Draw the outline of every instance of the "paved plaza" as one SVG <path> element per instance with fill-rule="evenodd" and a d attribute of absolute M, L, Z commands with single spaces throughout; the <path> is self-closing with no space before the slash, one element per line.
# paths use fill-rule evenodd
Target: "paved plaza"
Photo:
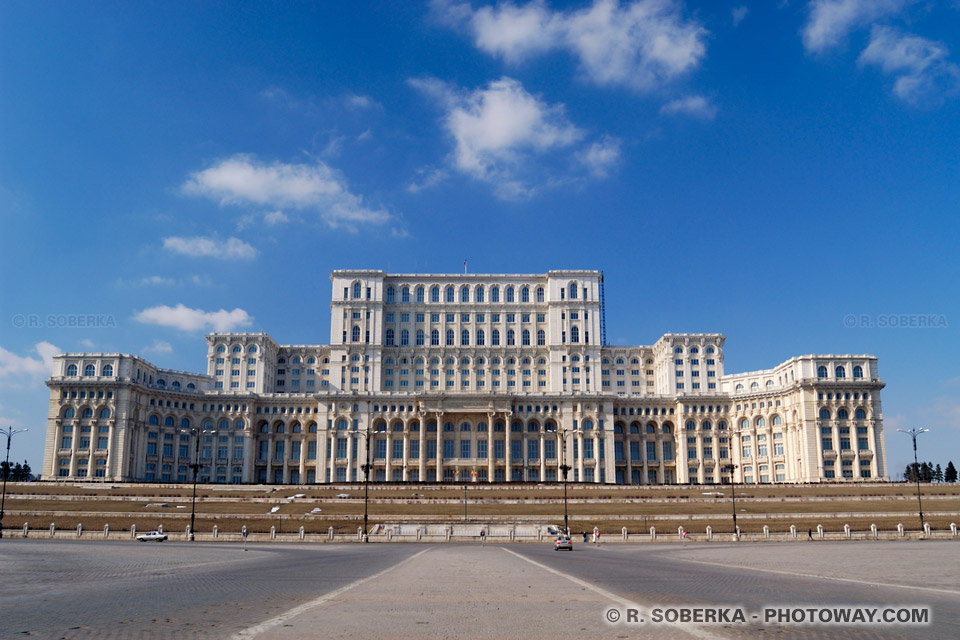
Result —
<path fill-rule="evenodd" d="M 550 544 L 269 544 L 251 545 L 173 542 L 148 544 L 111 541 L 1 540 L 0 638 L 260 638 L 281 640 L 303 638 L 636 638 L 729 638 L 776 634 L 778 638 L 960 638 L 960 555 L 954 542 L 814 542 L 750 544 L 674 545 L 575 544 L 574 552 L 554 552 Z M 765 622 L 748 617 L 770 606 L 838 607 L 896 607 L 929 609 L 932 623 L 919 626 L 888 625 L 834 626 Z M 655 623 L 652 613 L 692 609 L 745 610 L 748 620 L 681 624 Z M 626 621 L 631 611 L 645 622 Z M 607 623 L 608 616 L 622 616 L 616 625 Z"/>

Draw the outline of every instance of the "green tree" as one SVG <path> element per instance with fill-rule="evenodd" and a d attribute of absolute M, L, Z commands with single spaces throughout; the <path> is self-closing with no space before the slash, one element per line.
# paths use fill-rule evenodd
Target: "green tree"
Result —
<path fill-rule="evenodd" d="M 946 468 L 944 475 L 944 481 L 951 483 L 957 482 L 958 476 L 957 470 L 952 461 L 949 461 Z"/>
<path fill-rule="evenodd" d="M 938 462 L 933 473 L 933 479 L 935 482 L 942 483 L 944 478 L 944 474 L 939 463 Z"/>

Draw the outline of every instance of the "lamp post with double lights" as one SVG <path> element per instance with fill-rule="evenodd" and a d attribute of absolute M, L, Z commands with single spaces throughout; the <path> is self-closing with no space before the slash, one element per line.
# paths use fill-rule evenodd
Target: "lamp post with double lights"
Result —
<path fill-rule="evenodd" d="M 732 500 L 732 508 L 733 530 L 734 535 L 738 535 L 737 517 L 735 495 L 735 478 L 734 473 L 738 466 L 738 465 L 731 464 L 724 467 L 724 470 L 730 473 L 731 494 Z"/>
<path fill-rule="evenodd" d="M 195 447 L 194 462 L 190 465 L 193 471 L 193 481 L 190 528 L 189 541 L 195 541 L 195 512 L 197 485 L 200 466 L 200 443 L 201 435 L 215 433 L 211 430 L 207 430 L 196 427 L 192 427 L 188 429 L 181 429 L 181 433 L 189 434 L 195 438 Z"/>
<path fill-rule="evenodd" d="M 0 429 L 0 434 L 6 435 L 6 456 L 3 471 L 3 476 L 2 497 L 0 497 L 0 538 L 4 537 L 2 523 L 3 519 L 7 479 L 10 473 L 10 468 L 9 461 L 10 457 L 11 439 L 14 434 L 26 432 L 29 428 L 21 429 L 15 429 L 11 426 L 5 429 Z"/>
<path fill-rule="evenodd" d="M 372 468 L 370 453 L 370 436 L 371 434 L 369 424 L 365 432 L 365 447 L 366 461 L 361 467 L 364 473 L 364 504 L 363 527 L 363 541 L 368 543 L 368 503 L 369 475 Z"/>
<path fill-rule="evenodd" d="M 914 466 L 914 475 L 916 480 L 918 503 L 919 516 L 921 527 L 921 534 L 924 530 L 924 519 L 922 507 L 920 484 L 920 472 L 917 454 L 917 436 L 923 433 L 929 432 L 929 429 L 923 428 L 913 428 L 909 430 L 899 429 L 897 430 L 911 436 L 915 461 Z"/>
<path fill-rule="evenodd" d="M 566 437 L 568 429 L 560 429 L 561 441 L 561 459 L 562 463 L 559 468 L 562 474 L 562 478 L 564 497 L 564 530 L 566 536 L 570 534 L 568 514 L 567 481 L 569 471 L 573 468 L 567 462 L 565 453 Z"/>

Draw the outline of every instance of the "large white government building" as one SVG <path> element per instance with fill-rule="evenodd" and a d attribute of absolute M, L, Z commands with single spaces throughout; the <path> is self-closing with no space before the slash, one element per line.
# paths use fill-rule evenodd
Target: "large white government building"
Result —
<path fill-rule="evenodd" d="M 333 272 L 330 345 L 279 345 L 266 333 L 215 333 L 207 336 L 207 374 L 162 369 L 139 357 L 120 353 L 70 353 L 57 356 L 52 377 L 43 476 L 52 479 L 98 478 L 106 481 L 191 482 L 196 455 L 200 482 L 294 484 L 363 481 L 363 466 L 369 459 L 371 482 L 555 482 L 567 467 L 569 481 L 624 484 L 829 482 L 887 480 L 877 358 L 867 355 L 808 355 L 792 358 L 768 370 L 726 375 L 723 334 L 666 334 L 651 346 L 605 346 L 602 272 L 566 270 L 537 274 L 388 274 L 370 269 Z"/>

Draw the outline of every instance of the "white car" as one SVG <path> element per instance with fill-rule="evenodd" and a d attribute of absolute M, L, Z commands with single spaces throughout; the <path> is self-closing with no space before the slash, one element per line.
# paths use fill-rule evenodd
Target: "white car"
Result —
<path fill-rule="evenodd" d="M 137 540 L 142 542 L 149 541 L 153 541 L 162 542 L 167 540 L 168 536 L 162 532 L 156 531 L 150 531 L 150 532 L 138 535 L 136 538 Z"/>

